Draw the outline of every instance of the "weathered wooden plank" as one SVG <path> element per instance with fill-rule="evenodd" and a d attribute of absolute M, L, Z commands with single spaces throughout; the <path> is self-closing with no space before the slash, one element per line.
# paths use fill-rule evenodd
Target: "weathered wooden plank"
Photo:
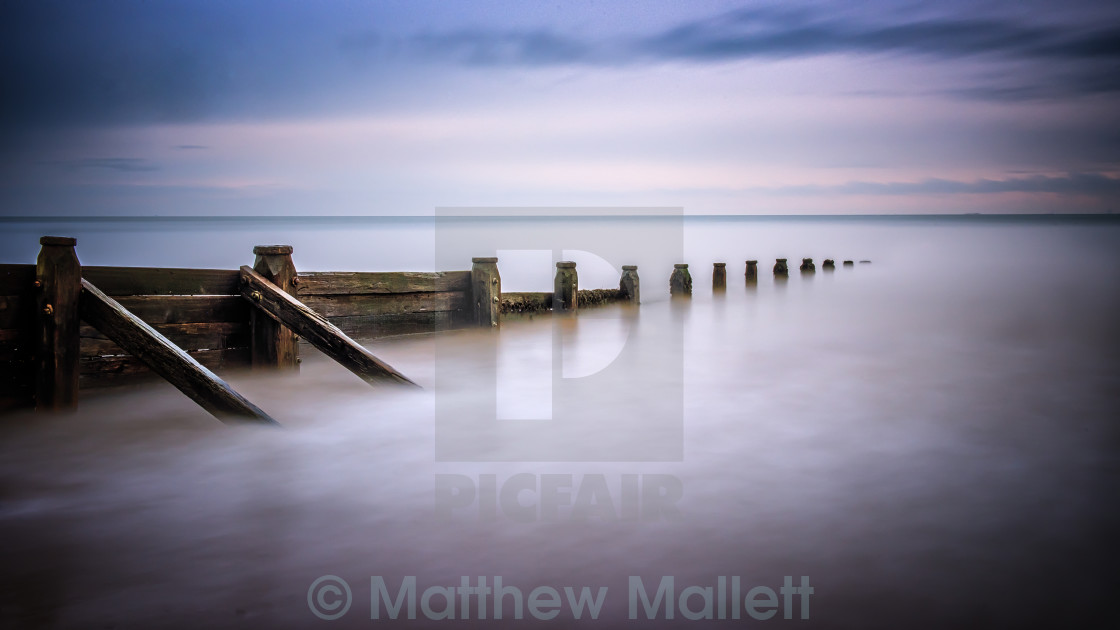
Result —
<path fill-rule="evenodd" d="M 382 294 L 436 292 L 466 292 L 470 290 L 470 271 L 450 271 L 448 272 L 303 272 L 299 273 L 296 295 L 302 299 L 305 296 L 320 295 Z"/>
<path fill-rule="evenodd" d="M 36 409 L 42 411 L 74 410 L 77 405 L 79 369 L 79 298 L 81 291 L 81 267 L 75 252 L 76 238 L 45 236 L 40 239 L 41 248 L 36 265 L 37 299 L 36 303 L 39 344 L 36 350 L 36 384 L 35 389 Z"/>
<path fill-rule="evenodd" d="M 292 296 L 279 289 L 248 266 L 241 266 L 243 283 L 242 288 L 243 296 L 281 323 L 294 331 L 320 350 L 364 380 L 372 384 L 387 382 L 412 385 L 416 384 L 351 339 L 335 326 Z"/>
<path fill-rule="evenodd" d="M 381 316 L 365 316 L 333 318 L 329 321 L 351 338 L 357 340 L 365 340 L 412 334 L 421 334 L 466 327 L 468 318 L 467 313 L 439 312 Z"/>
<path fill-rule="evenodd" d="M 195 323 L 181 324 L 157 324 L 151 326 L 177 346 L 189 352 L 205 349 L 249 348 L 250 344 L 248 323 L 238 322 Z M 123 350 L 102 333 L 91 326 L 85 325 L 80 328 L 80 335 L 82 339 L 81 354 L 85 357 L 101 354 L 121 354 Z"/>
<path fill-rule="evenodd" d="M 142 320 L 149 324 L 205 322 L 248 322 L 250 307 L 238 296 L 126 296 L 115 300 L 123 307 Z"/>
<path fill-rule="evenodd" d="M 81 361 L 80 388 L 90 389 L 125 385 L 155 380 L 160 378 L 159 374 L 153 371 L 144 362 L 132 355 L 112 356 L 83 357 Z M 249 348 L 238 348 L 233 349 L 198 351 L 187 353 L 206 368 L 214 372 L 248 368 L 250 364 Z"/>
<path fill-rule="evenodd" d="M 36 266 L 32 264 L 0 264 L 0 294 L 9 295 L 23 295 L 32 293 Z"/>
<path fill-rule="evenodd" d="M 235 391 L 226 383 L 188 354 L 174 345 L 151 327 L 87 281 L 83 280 L 80 300 L 82 317 L 130 353 L 137 357 L 214 416 L 221 420 L 240 419 L 276 424 L 272 418 Z"/>
<path fill-rule="evenodd" d="M 26 328 L 30 329 L 34 324 L 34 318 L 36 299 L 31 293 L 26 295 L 0 295 L 0 329 Z"/>
<path fill-rule="evenodd" d="M 234 270 L 170 268 L 121 267 L 88 266 L 83 268 L 83 277 L 108 296 L 161 295 L 237 295 L 239 291 L 239 272 Z"/>
<path fill-rule="evenodd" d="M 460 292 L 440 292 L 432 293 L 381 294 L 324 296 L 309 296 L 300 298 L 304 304 L 327 318 L 340 317 L 392 315 L 426 312 L 459 311 L 467 308 L 467 294 Z"/>

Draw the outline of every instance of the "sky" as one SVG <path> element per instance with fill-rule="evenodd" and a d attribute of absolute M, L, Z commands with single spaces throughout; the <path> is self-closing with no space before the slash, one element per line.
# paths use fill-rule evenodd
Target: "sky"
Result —
<path fill-rule="evenodd" d="M 1120 3 L 1076 0 L 1056 2 L 662 2 L 314 1 L 0 1 L 0 216 L 91 215 L 428 215 L 445 206 L 680 206 L 689 214 L 1074 213 L 1120 211 Z"/>

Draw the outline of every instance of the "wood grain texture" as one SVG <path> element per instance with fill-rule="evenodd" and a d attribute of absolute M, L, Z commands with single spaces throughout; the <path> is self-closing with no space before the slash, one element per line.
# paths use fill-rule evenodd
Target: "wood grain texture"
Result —
<path fill-rule="evenodd" d="M 111 267 L 92 266 L 82 268 L 83 277 L 107 295 L 115 297 L 120 296 L 147 295 L 237 295 L 239 291 L 239 272 L 235 270 L 169 268 L 123 267 Z"/>
<path fill-rule="evenodd" d="M 466 292 L 470 290 L 470 271 L 450 271 L 448 272 L 303 272 L 299 274 L 296 295 L 301 298 L 314 295 L 352 295 L 442 292 Z"/>
<path fill-rule="evenodd" d="M 93 356 L 83 357 L 80 362 L 80 389 L 94 389 L 142 383 L 160 379 L 160 375 L 141 360 L 130 354 L 111 356 Z M 229 370 L 248 369 L 250 365 L 249 348 L 195 351 L 187 353 L 201 365 L 214 372 Z"/>
<path fill-rule="evenodd" d="M 299 372 L 299 346 L 295 333 L 257 309 L 251 309 L 250 314 L 252 364 L 255 369 L 282 370 Z M 288 246 L 259 246 L 254 249 L 255 259 L 253 270 L 280 290 L 292 295 L 295 291 L 296 270 L 291 257 L 292 248 Z M 241 282 L 239 273 L 238 284 Z"/>
<path fill-rule="evenodd" d="M 203 350 L 248 349 L 250 345 L 249 326 L 244 323 L 219 322 L 215 323 L 163 324 L 151 326 L 178 347 L 190 353 Z M 81 355 L 83 359 L 90 357 L 126 354 L 126 351 L 102 333 L 90 326 L 82 326 L 80 330 L 81 340 Z"/>
<path fill-rule="evenodd" d="M 428 312 L 450 312 L 464 310 L 467 305 L 467 295 L 462 292 L 441 292 L 437 293 L 423 293 L 311 296 L 299 298 L 308 307 L 327 318 L 361 316 L 394 315 Z"/>
<path fill-rule="evenodd" d="M 248 322 L 250 308 L 239 295 L 221 296 L 149 296 L 122 296 L 115 301 L 134 315 L 149 324 L 185 323 L 200 322 Z"/>
<path fill-rule="evenodd" d="M 371 384 L 393 383 L 417 386 L 410 379 L 377 358 L 363 347 L 352 340 L 324 317 L 274 285 L 248 266 L 242 266 L 241 273 L 243 278 L 242 295 L 264 312 L 300 335 L 307 341 L 362 379 Z"/>
<path fill-rule="evenodd" d="M 78 400 L 80 343 L 79 336 L 79 298 L 81 290 L 81 267 L 75 252 L 75 239 L 60 237 L 43 237 L 39 240 L 42 246 L 37 259 L 35 281 L 39 283 L 36 292 L 36 319 L 39 341 L 36 353 L 36 380 L 35 391 L 36 409 L 42 411 L 76 410 Z"/>
<path fill-rule="evenodd" d="M 187 353 L 173 344 L 146 323 L 128 311 L 119 303 L 104 294 L 88 281 L 83 280 L 80 303 L 82 318 L 141 361 L 221 421 L 246 420 L 269 424 L 277 424 L 270 416 L 247 400 Z"/>
<path fill-rule="evenodd" d="M 468 325 L 467 313 L 439 312 L 430 313 L 413 313 L 398 315 L 374 316 L 362 316 L 331 318 L 330 322 L 337 327 L 345 334 L 355 340 L 375 339 L 387 337 L 414 334 L 424 334 L 461 328 Z"/>

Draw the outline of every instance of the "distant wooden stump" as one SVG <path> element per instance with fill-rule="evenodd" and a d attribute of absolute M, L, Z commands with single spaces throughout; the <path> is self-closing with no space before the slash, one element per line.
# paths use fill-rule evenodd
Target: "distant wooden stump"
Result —
<path fill-rule="evenodd" d="M 692 279 L 688 269 L 688 264 L 679 263 L 674 265 L 674 270 L 670 278 L 670 292 L 672 296 L 681 297 L 690 297 L 692 293 Z"/>
<path fill-rule="evenodd" d="M 713 263 L 713 291 L 721 291 L 726 289 L 726 263 L 721 262 Z"/>

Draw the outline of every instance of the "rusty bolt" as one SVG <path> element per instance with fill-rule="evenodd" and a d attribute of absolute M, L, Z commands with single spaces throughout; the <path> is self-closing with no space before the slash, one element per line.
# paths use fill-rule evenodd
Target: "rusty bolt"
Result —
<path fill-rule="evenodd" d="M 302 362 L 302 357 L 297 357 L 296 360 L 297 364 L 303 363 Z"/>
<path fill-rule="evenodd" d="M 33 287 L 37 289 L 42 288 L 42 282 L 39 280 L 35 280 L 33 283 Z"/>
<path fill-rule="evenodd" d="M 297 334 L 293 334 L 293 340 L 298 341 L 300 340 L 300 336 Z"/>
<path fill-rule="evenodd" d="M 491 282 L 493 285 L 497 285 L 498 281 L 499 280 L 495 277 L 494 276 L 491 280 Z"/>
<path fill-rule="evenodd" d="M 254 291 L 250 293 L 250 295 L 251 299 L 259 302 L 262 298 L 262 294 L 258 291 Z"/>
<path fill-rule="evenodd" d="M 300 284 L 300 278 L 299 276 L 295 276 L 292 280 L 292 285 L 296 285 Z"/>
<path fill-rule="evenodd" d="M 52 305 L 48 303 L 43 309 L 43 314 L 49 316 L 53 315 L 54 310 Z"/>
<path fill-rule="evenodd" d="M 499 298 L 496 296 L 495 296 L 492 298 L 494 303 L 498 303 L 499 302 Z"/>

